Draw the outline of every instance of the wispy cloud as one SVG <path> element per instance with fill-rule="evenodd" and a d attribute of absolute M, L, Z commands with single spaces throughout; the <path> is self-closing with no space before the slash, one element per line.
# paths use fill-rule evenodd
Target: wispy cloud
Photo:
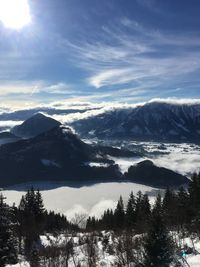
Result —
<path fill-rule="evenodd" d="M 152 89 L 158 88 L 159 96 L 162 92 L 162 87 L 165 86 L 165 92 L 172 89 L 175 85 L 191 79 L 191 75 L 196 75 L 200 68 L 200 52 L 197 48 L 200 42 L 200 39 L 196 33 L 192 33 L 163 32 L 157 31 L 151 28 L 146 27 L 124 16 L 117 25 L 104 26 L 101 41 L 89 40 L 74 44 L 68 42 L 62 43 L 75 51 L 76 58 L 75 60 L 76 64 L 87 72 L 88 77 L 86 81 L 88 85 L 98 89 L 104 87 L 112 88 L 114 85 L 113 89 L 120 91 L 119 84 L 122 89 L 125 85 L 133 88 L 139 85 L 141 89 L 146 88 L 150 93 Z"/>
<path fill-rule="evenodd" d="M 0 87 L 0 96 L 3 96 L 13 94 L 27 94 L 31 95 L 40 93 L 45 92 L 51 94 L 64 94 L 71 93 L 74 91 L 71 85 L 62 82 L 53 84 L 49 83 L 45 81 L 27 81 L 21 80 L 23 81 L 5 81 L 1 82 Z"/>

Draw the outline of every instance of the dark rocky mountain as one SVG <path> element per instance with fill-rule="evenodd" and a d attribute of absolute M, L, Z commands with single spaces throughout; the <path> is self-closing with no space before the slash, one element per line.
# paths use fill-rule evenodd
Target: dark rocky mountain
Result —
<path fill-rule="evenodd" d="M 20 182 L 53 180 L 56 181 L 70 181 L 81 180 L 85 181 L 93 179 L 101 180 L 112 179 L 118 179 L 122 176 L 119 171 L 118 166 L 114 165 L 112 161 L 107 159 L 105 154 L 101 153 L 100 155 L 96 148 L 89 145 L 83 142 L 68 128 L 61 126 L 57 126 L 47 132 L 41 134 L 31 139 L 21 140 L 17 142 L 0 146 L 0 187 L 20 183 Z M 101 166 L 99 167 L 91 167 L 88 162 L 95 162 Z"/>
<path fill-rule="evenodd" d="M 8 143 L 15 142 L 19 140 L 20 140 L 20 138 L 9 132 L 1 132 L 0 135 L 0 145 Z"/>
<path fill-rule="evenodd" d="M 164 188 L 170 186 L 179 186 L 185 184 L 187 184 L 189 181 L 186 177 L 171 170 L 161 167 L 159 167 L 153 164 L 153 162 L 149 160 L 145 160 L 133 166 L 129 167 L 128 172 L 125 173 L 125 178 L 129 180 L 134 182 L 152 186 Z"/>
<path fill-rule="evenodd" d="M 142 141 L 151 141 L 174 142 L 191 142 L 200 143 L 200 104 L 186 105 L 188 104 L 173 104 L 156 102 L 152 102 L 135 108 L 121 109 L 117 109 L 86 119 L 77 121 L 71 124 L 82 137 L 87 138 L 96 137 L 100 139 L 128 139 Z"/>
<path fill-rule="evenodd" d="M 0 146 L 0 187 L 33 181 L 77 181 L 85 183 L 88 182 L 96 183 L 94 182 L 122 181 L 127 180 L 143 184 L 147 184 L 157 186 L 163 186 L 180 185 L 186 182 L 187 178 L 163 168 L 159 168 L 150 164 L 139 163 L 136 167 L 131 167 L 128 172 L 124 176 L 120 171 L 118 165 L 108 158 L 107 155 L 125 157 L 132 157 L 137 155 L 127 150 L 121 150 L 117 148 L 112 148 L 96 145 L 89 145 L 80 140 L 69 128 L 62 126 L 58 126 L 33 138 L 18 141 Z"/>
<path fill-rule="evenodd" d="M 14 127 L 11 129 L 11 133 L 12 133 L 19 137 L 24 138 L 28 138 L 36 136 L 53 128 L 57 126 L 61 125 L 61 123 L 51 118 L 46 116 L 41 113 L 38 113 L 33 116 L 25 121 L 20 125 L 18 125 Z"/>
<path fill-rule="evenodd" d="M 0 139 L 20 139 L 18 137 L 10 132 L 6 131 L 7 132 L 0 132 Z"/>

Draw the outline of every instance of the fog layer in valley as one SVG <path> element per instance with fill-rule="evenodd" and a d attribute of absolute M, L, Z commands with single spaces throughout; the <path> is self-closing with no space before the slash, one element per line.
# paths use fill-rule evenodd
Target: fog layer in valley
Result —
<path fill-rule="evenodd" d="M 187 143 L 179 144 L 165 144 L 145 142 L 144 143 L 128 142 L 123 145 L 132 150 L 141 152 L 144 156 L 133 158 L 112 158 L 120 167 L 122 172 L 127 171 L 130 166 L 139 162 L 146 159 L 149 159 L 153 161 L 155 165 L 167 168 L 187 176 L 190 177 L 193 172 L 198 172 L 200 169 L 200 146 L 193 144 L 185 144 Z"/>
<path fill-rule="evenodd" d="M 45 206 L 48 210 L 52 210 L 66 214 L 71 219 L 76 213 L 83 213 L 100 217 L 104 210 L 110 208 L 114 208 L 120 195 L 126 200 L 132 190 L 135 195 L 140 189 L 143 193 L 147 192 L 151 196 L 153 201 L 154 196 L 158 190 L 155 190 L 151 187 L 133 183 L 120 183 L 115 182 L 111 183 L 103 183 L 87 186 L 68 185 L 64 183 L 57 183 L 59 184 L 51 183 L 45 184 L 41 183 L 33 184 L 34 188 L 41 188 Z M 145 159 L 150 159 L 157 165 L 168 168 L 181 173 L 186 174 L 190 177 L 191 173 L 200 169 L 200 147 L 192 144 L 172 144 L 146 143 L 129 142 L 125 146 L 132 150 L 144 151 L 143 152 L 145 156 L 132 158 L 112 158 L 120 167 L 122 172 L 127 171 L 130 166 Z M 25 185 L 21 185 L 10 188 L 4 191 L 8 203 L 11 204 L 15 202 L 17 206 L 21 197 L 27 189 L 31 187 L 31 183 Z"/>
<path fill-rule="evenodd" d="M 45 207 L 49 210 L 55 210 L 53 211 L 64 213 L 69 218 L 73 218 L 76 213 L 82 213 L 90 215 L 101 216 L 104 210 L 110 208 L 114 208 L 119 197 L 121 194 L 125 201 L 126 201 L 131 191 L 135 194 L 140 190 L 144 193 L 148 193 L 153 198 L 157 191 L 154 188 L 133 183 L 102 183 L 94 185 L 88 186 L 79 187 L 68 186 L 64 183 L 54 184 L 56 183 L 43 184 L 42 183 L 21 185 L 10 188 L 2 193 L 7 197 L 7 203 L 11 205 L 14 201 L 18 205 L 22 195 L 25 194 L 25 191 L 32 186 L 35 188 L 41 188 Z"/>

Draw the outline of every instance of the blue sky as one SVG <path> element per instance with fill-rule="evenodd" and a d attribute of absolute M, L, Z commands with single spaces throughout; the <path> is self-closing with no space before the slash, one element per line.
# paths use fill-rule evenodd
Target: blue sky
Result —
<path fill-rule="evenodd" d="M 191 0 L 100 0 L 29 0 L 31 16 L 31 23 L 20 30 L 8 29 L 0 22 L 0 98 L 2 103 L 13 102 L 47 102 L 71 99 L 78 101 L 91 101 L 95 102 L 108 101 L 116 101 L 132 103 L 148 100 L 154 98 L 200 98 L 200 21 L 199 17 L 200 11 L 200 1 Z"/>

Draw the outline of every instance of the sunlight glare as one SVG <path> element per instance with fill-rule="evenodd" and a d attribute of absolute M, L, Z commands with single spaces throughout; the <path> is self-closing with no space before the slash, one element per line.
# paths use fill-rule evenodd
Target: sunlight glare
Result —
<path fill-rule="evenodd" d="M 24 27 L 26 25 L 30 23 L 31 19 L 29 7 L 28 2 L 28 0 L 0 0 L 0 20 L 4 25 L 6 27 L 14 29 L 20 29 Z"/>

